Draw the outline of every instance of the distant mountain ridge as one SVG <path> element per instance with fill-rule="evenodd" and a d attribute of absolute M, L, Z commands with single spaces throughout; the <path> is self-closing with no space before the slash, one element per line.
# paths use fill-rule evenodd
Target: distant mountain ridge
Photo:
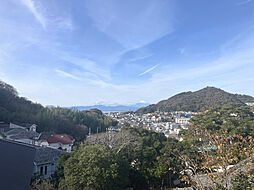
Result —
<path fill-rule="evenodd" d="M 85 106 L 74 106 L 69 108 L 74 109 L 81 111 L 85 110 L 98 109 L 102 111 L 103 112 L 110 112 L 110 111 L 114 112 L 119 111 L 119 112 L 126 111 L 135 111 L 142 107 L 150 105 L 147 103 L 136 103 L 138 104 L 130 105 L 119 105 L 111 106 L 101 105 Z"/>
<path fill-rule="evenodd" d="M 217 105 L 224 105 L 229 103 L 233 103 L 241 105 L 246 105 L 246 103 L 254 102 L 254 97 L 248 96 L 249 95 L 232 94 L 225 91 L 221 89 L 213 87 L 207 87 L 205 88 L 194 92 L 188 91 L 190 92 L 184 92 L 176 95 L 166 100 L 163 100 L 156 104 L 149 105 L 149 106 L 138 109 L 137 113 L 143 114 L 141 113 L 149 113 L 157 111 L 191 111 L 195 112 L 204 111 L 208 109 Z"/>

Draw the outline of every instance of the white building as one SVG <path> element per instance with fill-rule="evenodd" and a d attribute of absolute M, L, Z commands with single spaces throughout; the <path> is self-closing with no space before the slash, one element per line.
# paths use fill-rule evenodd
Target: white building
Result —
<path fill-rule="evenodd" d="M 246 105 L 250 106 L 254 106 L 254 102 L 250 102 L 252 103 L 246 103 Z"/>
<path fill-rule="evenodd" d="M 189 122 L 190 118 L 180 117 L 176 117 L 175 120 L 176 123 L 181 124 L 189 124 Z"/>
<path fill-rule="evenodd" d="M 36 151 L 34 160 L 33 175 L 38 175 L 43 176 L 44 180 L 45 179 L 50 177 L 56 172 L 57 168 L 58 161 L 60 157 L 63 152 L 59 150 L 54 149 L 47 147 L 36 147 L 35 145 Z"/>
<path fill-rule="evenodd" d="M 36 124 L 18 124 L 10 123 L 10 129 L 24 129 L 24 130 L 36 132 L 37 126 Z"/>
<path fill-rule="evenodd" d="M 4 138 L 7 139 L 12 140 L 29 144 L 35 144 L 35 141 L 38 139 L 39 135 L 36 131 L 37 126 L 34 124 L 23 124 L 19 125 L 17 124 L 11 123 L 10 122 L 9 127 L 5 128 L 3 132 L 2 133 Z"/>
<path fill-rule="evenodd" d="M 40 145 L 41 146 L 51 147 L 52 148 L 62 150 L 67 152 L 71 152 L 72 148 L 73 145 L 75 140 L 69 135 L 65 134 L 54 134 L 49 136 L 48 136 L 41 140 Z"/>

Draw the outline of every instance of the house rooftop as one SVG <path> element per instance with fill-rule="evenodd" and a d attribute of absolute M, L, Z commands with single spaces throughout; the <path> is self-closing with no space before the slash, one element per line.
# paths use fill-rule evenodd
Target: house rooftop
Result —
<path fill-rule="evenodd" d="M 34 164 L 37 165 L 49 163 L 55 163 L 60 157 L 63 151 L 54 149 L 47 147 L 42 147 L 34 145 L 8 140 L 4 140 L 0 139 L 0 150 L 1 154 L 0 159 L 0 168 L 1 189 L 16 190 L 23 190 L 29 189 L 30 181 L 33 174 L 33 170 Z"/>
<path fill-rule="evenodd" d="M 32 131 L 27 131 L 23 129 L 10 129 L 10 130 L 4 133 L 7 137 L 7 135 L 12 137 L 10 138 L 13 139 L 17 139 L 15 140 L 22 139 L 32 139 L 37 138 L 39 137 L 39 133 Z"/>
<path fill-rule="evenodd" d="M 57 143 L 68 144 L 72 144 L 74 140 L 70 135 L 64 134 L 53 134 L 55 135 L 51 135 L 45 138 L 45 140 L 49 143 Z"/>
<path fill-rule="evenodd" d="M 13 122 L 11 123 L 25 128 L 29 128 L 34 125 L 38 126 L 36 124 L 26 123 Z"/>
<path fill-rule="evenodd" d="M 1 154 L 0 159 L 0 169 L 1 189 L 16 190 L 24 190 L 29 189 L 30 181 L 32 176 L 33 170 L 33 163 L 36 152 L 36 149 L 30 146 L 27 146 L 23 144 L 14 142 L 15 141 L 11 141 L 1 140 L 0 138 L 0 150 Z"/>

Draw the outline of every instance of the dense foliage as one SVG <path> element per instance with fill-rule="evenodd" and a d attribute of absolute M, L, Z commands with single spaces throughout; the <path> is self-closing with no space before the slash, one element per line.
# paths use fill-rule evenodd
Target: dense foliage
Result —
<path fill-rule="evenodd" d="M 39 104 L 36 104 L 22 97 L 19 97 L 17 91 L 11 86 L 3 82 L 0 82 L 0 121 L 7 122 L 30 123 L 34 123 L 38 125 L 38 132 L 47 131 L 52 131 L 58 133 L 66 133 L 72 135 L 78 142 L 84 139 L 88 131 L 88 128 L 90 128 L 92 133 L 104 131 L 111 125 L 116 123 L 111 119 L 102 114 L 99 110 L 81 111 L 67 109 L 56 107 L 46 108 Z"/>
<path fill-rule="evenodd" d="M 250 190 L 252 189 L 252 185 L 253 181 L 251 181 L 251 178 L 247 175 L 241 171 L 242 172 L 239 172 L 232 181 L 233 188 L 231 189 L 236 190 L 240 190 L 238 189 L 246 190 Z"/>
<path fill-rule="evenodd" d="M 181 142 L 171 138 L 167 138 L 161 133 L 157 133 L 140 128 L 135 128 L 125 127 L 119 132 L 109 131 L 91 136 L 77 149 L 71 154 L 64 155 L 61 159 L 56 174 L 51 182 L 55 188 L 60 190 L 65 189 L 88 189 L 92 190 L 125 189 L 132 188 L 136 190 L 155 189 L 160 189 L 174 187 L 175 180 L 180 179 L 183 183 L 179 184 L 188 186 L 188 184 L 197 189 L 204 189 L 207 185 L 213 189 L 236 189 L 240 186 L 245 185 L 246 189 L 251 188 L 254 178 L 253 174 L 254 164 L 254 144 L 252 135 L 253 129 L 253 114 L 248 107 L 231 104 L 218 107 L 202 113 L 192 118 L 192 125 L 190 129 L 182 132 L 184 138 Z M 231 165 L 235 165 L 236 169 L 232 170 L 226 168 Z M 40 183 L 43 187 L 48 183 Z M 242 170 L 245 173 L 238 173 Z M 221 172 L 217 172 L 220 168 Z"/>
<path fill-rule="evenodd" d="M 215 106 L 228 104 L 229 103 L 233 103 L 244 106 L 246 102 L 254 102 L 254 98 L 250 96 L 234 94 L 231 94 L 220 89 L 219 89 L 212 87 L 208 87 L 201 90 L 194 92 L 186 92 L 178 94 L 172 97 L 167 100 L 160 101 L 159 103 L 155 104 L 140 109 L 136 112 L 141 114 L 144 113 L 149 113 L 157 111 L 191 111 L 195 112 L 204 111 L 209 109 Z"/>
<path fill-rule="evenodd" d="M 73 190 L 92 189 L 106 189 L 110 190 L 119 189 L 123 189 L 128 183 L 128 167 L 127 163 L 115 154 L 107 150 L 102 146 L 95 145 L 93 146 L 83 146 L 68 159 L 65 165 L 64 171 L 65 179 L 61 182 L 61 186 L 60 188 Z"/>
<path fill-rule="evenodd" d="M 191 119 L 192 125 L 189 130 L 183 131 L 184 139 L 182 143 L 193 144 L 198 150 L 198 160 L 191 158 L 191 154 L 187 153 L 186 161 L 193 170 L 196 176 L 201 173 L 210 178 L 213 185 L 217 183 L 218 189 L 230 189 L 233 182 L 232 178 L 239 169 L 248 173 L 252 165 L 251 161 L 254 156 L 254 142 L 253 138 L 254 126 L 254 114 L 251 112 L 250 107 L 242 106 L 242 107 L 235 104 L 227 104 L 229 105 L 220 106 L 200 114 Z M 238 170 L 234 171 L 235 170 L 228 171 L 228 167 L 234 165 Z M 202 189 L 202 184 L 196 187 Z M 221 171 L 218 174 L 217 171 Z"/>
<path fill-rule="evenodd" d="M 142 129 L 125 128 L 119 132 L 109 132 L 101 134 L 88 138 L 87 142 L 74 153 L 70 157 L 65 163 L 63 171 L 64 171 L 64 176 L 62 176 L 59 188 L 68 189 L 124 189 L 132 186 L 135 189 L 144 189 L 164 187 L 168 187 L 172 186 L 174 180 L 178 179 L 180 171 L 184 168 L 182 161 L 177 155 L 176 150 L 180 147 L 175 139 L 166 139 L 164 135 Z M 117 140 L 110 141 L 110 139 L 115 133 L 122 138 L 120 142 Z M 90 139 L 95 137 L 97 141 Z"/>
<path fill-rule="evenodd" d="M 235 104 L 228 104 L 223 106 L 219 106 L 210 110 L 206 112 L 204 112 L 196 116 L 191 119 L 192 124 L 197 128 L 198 127 L 202 127 L 212 133 L 214 132 L 223 133 L 228 133 L 229 135 L 238 134 L 236 135 L 241 135 L 245 137 L 250 135 L 250 136 L 254 137 L 254 113 L 252 112 L 250 107 L 244 106 L 239 106 Z"/>

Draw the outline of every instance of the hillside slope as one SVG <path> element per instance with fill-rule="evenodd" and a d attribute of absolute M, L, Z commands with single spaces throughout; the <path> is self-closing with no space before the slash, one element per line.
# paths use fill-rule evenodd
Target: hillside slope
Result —
<path fill-rule="evenodd" d="M 202 111 L 206 110 L 217 105 L 224 105 L 229 103 L 233 103 L 241 105 L 245 105 L 246 102 L 254 102 L 254 98 L 250 96 L 245 95 L 233 94 L 226 92 L 223 90 L 213 87 L 206 87 L 206 88 L 193 92 L 184 92 L 176 95 L 166 100 L 160 101 L 159 103 L 147 106 L 148 107 L 141 108 L 136 112 L 139 113 L 149 113 L 157 111 L 191 111 L 195 112 Z"/>
<path fill-rule="evenodd" d="M 33 123 L 38 125 L 38 132 L 47 131 L 52 131 L 58 133 L 66 133 L 73 136 L 77 140 L 83 140 L 88 132 L 88 128 L 90 128 L 92 133 L 104 131 L 110 126 L 115 123 L 112 119 L 104 115 L 101 111 L 97 110 L 81 111 L 67 109 L 56 107 L 46 108 L 39 104 L 36 104 L 30 101 L 25 98 L 17 96 L 19 95 L 15 88 L 1 81 L 0 82 L 0 122 L 4 122 L 9 123 L 9 122 L 26 123 Z"/>

